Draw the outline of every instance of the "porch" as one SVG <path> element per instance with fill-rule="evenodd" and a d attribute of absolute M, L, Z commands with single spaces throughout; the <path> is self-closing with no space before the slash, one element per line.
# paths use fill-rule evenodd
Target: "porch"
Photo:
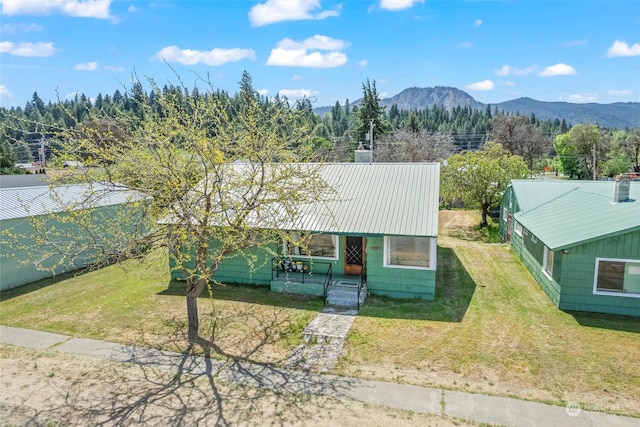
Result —
<path fill-rule="evenodd" d="M 366 284 L 366 269 L 364 265 L 359 275 L 334 274 L 332 270 L 332 263 L 328 262 L 299 260 L 284 262 L 288 259 L 273 258 L 271 271 L 272 275 L 270 285 L 272 291 L 276 292 L 319 296 L 324 298 L 325 305 L 344 307 L 354 307 L 358 309 L 365 303 L 367 291 Z"/>

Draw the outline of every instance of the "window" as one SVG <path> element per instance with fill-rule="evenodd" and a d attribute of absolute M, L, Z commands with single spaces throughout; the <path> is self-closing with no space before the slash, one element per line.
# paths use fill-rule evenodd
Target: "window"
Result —
<path fill-rule="evenodd" d="M 544 247 L 543 268 L 543 273 L 545 273 L 549 279 L 553 279 L 553 268 L 554 256 L 554 252 L 550 250 L 547 246 Z"/>
<path fill-rule="evenodd" d="M 313 235 L 309 234 L 292 233 L 291 236 L 292 241 L 288 242 L 285 248 L 285 255 L 294 256 L 311 256 L 315 258 L 324 258 L 337 259 L 337 236 L 326 234 L 317 234 Z"/>
<path fill-rule="evenodd" d="M 436 239 L 425 237 L 391 236 L 385 236 L 385 253 L 384 257 L 386 267 L 418 268 L 421 269 L 431 269 L 435 268 Z"/>
<path fill-rule="evenodd" d="M 519 222 L 515 221 L 514 224 L 514 231 L 518 236 L 522 237 L 523 229 L 523 227 Z"/>
<path fill-rule="evenodd" d="M 594 285 L 594 294 L 617 295 L 635 297 L 640 297 L 640 260 L 609 259 L 603 258 L 596 258 Z"/>
<path fill-rule="evenodd" d="M 507 207 L 503 208 L 503 221 L 507 222 L 509 213 L 508 209 L 506 208 Z"/>

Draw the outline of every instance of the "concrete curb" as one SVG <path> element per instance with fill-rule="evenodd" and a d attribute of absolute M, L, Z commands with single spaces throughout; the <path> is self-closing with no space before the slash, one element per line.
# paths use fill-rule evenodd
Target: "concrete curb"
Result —
<path fill-rule="evenodd" d="M 54 350 L 63 353 L 91 357 L 195 375 L 211 375 L 216 373 L 219 379 L 236 384 L 295 393 L 306 393 L 330 396 L 398 409 L 455 417 L 471 421 L 518 427 L 533 427 L 543 425 L 549 427 L 584 427 L 638 427 L 640 419 L 582 410 L 572 406 L 564 407 L 509 398 L 443 390 L 434 388 L 312 373 L 238 361 L 227 365 L 222 362 L 202 357 L 122 345 L 96 340 L 4 326 L 0 326 L 0 343 L 38 350 Z"/>

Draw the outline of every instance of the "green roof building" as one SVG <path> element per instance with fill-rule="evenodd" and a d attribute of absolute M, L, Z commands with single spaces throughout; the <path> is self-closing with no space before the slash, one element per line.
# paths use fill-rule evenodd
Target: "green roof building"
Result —
<path fill-rule="evenodd" d="M 508 241 L 554 304 L 562 310 L 596 312 L 640 316 L 640 182 L 625 178 L 615 181 L 513 180 L 506 190 L 501 203 L 500 232 L 504 239 Z"/>
<path fill-rule="evenodd" d="M 336 193 L 335 200 L 328 200 L 324 203 L 303 207 L 297 230 L 284 223 L 280 229 L 284 232 L 310 234 L 309 248 L 301 248 L 281 246 L 270 251 L 255 249 L 256 263 L 260 267 L 250 272 L 243 257 L 227 258 L 220 263 L 214 279 L 224 283 L 243 283 L 270 286 L 273 291 L 325 296 L 330 304 L 349 306 L 361 304 L 368 293 L 400 298 L 434 299 L 435 290 L 439 196 L 439 163 L 365 163 L 325 163 L 320 170 L 322 177 Z M 181 280 L 182 273 L 171 265 L 172 279 Z M 271 260 L 269 253 L 282 254 L 277 259 Z M 361 291 L 354 301 L 353 293 L 359 286 Z"/>

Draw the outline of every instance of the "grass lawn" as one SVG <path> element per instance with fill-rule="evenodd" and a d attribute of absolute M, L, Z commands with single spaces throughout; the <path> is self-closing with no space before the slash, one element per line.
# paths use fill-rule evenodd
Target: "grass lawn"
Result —
<path fill-rule="evenodd" d="M 376 297 L 369 298 L 354 322 L 335 373 L 340 374 L 500 395 L 555 403 L 578 402 L 586 409 L 640 416 L 640 321 L 636 318 L 561 312 L 554 306 L 506 244 L 495 243 L 495 229 L 475 230 L 480 218 L 476 213 L 441 211 L 436 297 L 434 301 L 398 300 Z M 1 293 L 0 321 L 3 325 L 23 327 L 171 350 L 186 349 L 186 307 L 183 284 L 169 282 L 166 258 L 159 253 L 153 263 L 141 265 L 134 261 L 73 277 L 45 281 Z M 222 286 L 214 288 L 214 299 L 200 297 L 201 336 L 213 335 L 220 355 L 244 358 L 260 362 L 279 363 L 301 340 L 301 331 L 322 307 L 322 301 L 316 298 L 285 296 L 252 286 Z"/>
<path fill-rule="evenodd" d="M 133 260 L 120 265 L 113 265 L 100 270 L 65 278 L 49 279 L 1 293 L 0 304 L 0 323 L 4 325 L 36 329 L 127 344 L 133 344 L 181 352 L 187 348 L 186 331 L 186 304 L 184 283 L 170 281 L 166 256 L 159 253 L 143 264 Z M 277 363 L 287 357 L 290 351 L 303 340 L 301 332 L 324 306 L 319 298 L 290 296 L 286 298 L 270 292 L 268 288 L 251 286 L 213 286 L 213 300 L 206 290 L 198 301 L 200 318 L 200 335 L 206 338 L 213 336 L 219 352 L 225 355 L 268 363 Z"/>
<path fill-rule="evenodd" d="M 485 243 L 492 240 L 491 232 L 475 230 L 480 218 L 474 212 L 444 212 L 440 214 L 440 229 L 436 297 L 433 302 L 403 301 L 373 297 L 367 300 L 351 328 L 338 372 L 343 374 L 524 398 L 560 404 L 576 402 L 594 410 L 640 416 L 640 320 L 630 317 L 564 312 L 556 308 L 506 244 Z"/>

